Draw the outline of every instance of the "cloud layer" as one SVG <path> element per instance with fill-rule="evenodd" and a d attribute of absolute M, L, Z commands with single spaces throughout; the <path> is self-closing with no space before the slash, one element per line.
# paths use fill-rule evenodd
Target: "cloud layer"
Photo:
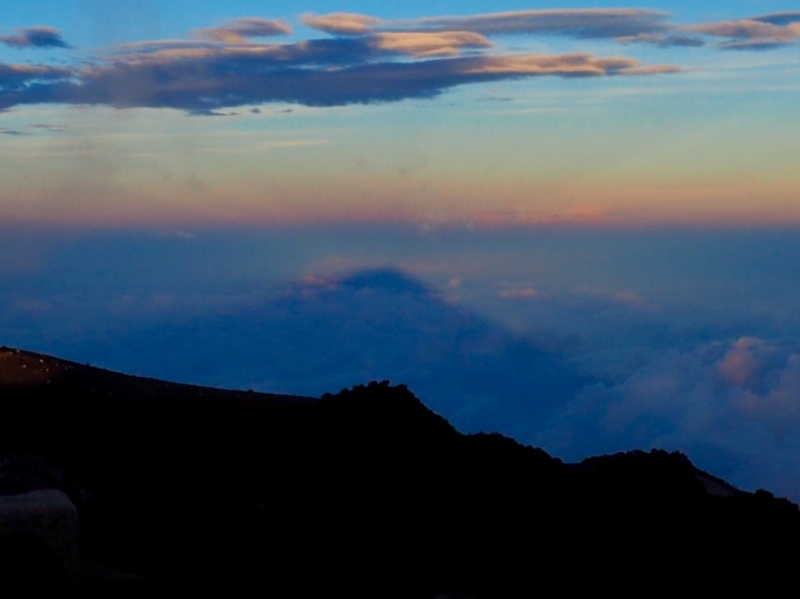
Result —
<path fill-rule="evenodd" d="M 718 48 L 743 50 L 772 48 L 794 43 L 800 36 L 800 12 L 785 12 L 734 20 L 678 26 L 667 12 L 643 9 L 574 9 L 513 11 L 479 15 L 390 20 L 355 13 L 303 14 L 300 23 L 325 35 L 319 38 L 277 42 L 263 39 L 296 34 L 287 21 L 253 17 L 239 18 L 219 26 L 197 30 L 192 39 L 146 41 L 118 47 L 70 67 L 0 63 L 0 110 L 23 104 L 72 104 L 179 109 L 199 114 L 210 114 L 219 109 L 263 103 L 295 103 L 312 106 L 331 106 L 434 97 L 456 86 L 528 77 L 598 77 L 628 75 L 658 75 L 681 70 L 673 64 L 645 64 L 631 56 L 599 56 L 582 51 L 553 54 L 510 53 L 489 38 L 510 35 L 557 35 L 578 40 L 596 39 L 624 45 L 645 43 L 663 47 L 701 47 L 716 39 Z M 1 44 L 20 48 L 69 47 L 57 29 L 37 25 L 0 37 Z"/>
<path fill-rule="evenodd" d="M 560 54 L 507 54 L 496 47 L 486 35 L 524 30 L 528 32 L 571 32 L 577 37 L 605 36 L 659 30 L 662 13 L 634 11 L 547 11 L 486 15 L 457 19 L 421 19 L 412 26 L 382 27 L 387 23 L 371 16 L 343 13 L 302 16 L 303 24 L 334 36 L 283 43 L 256 40 L 293 33 L 288 22 L 254 17 L 237 19 L 221 26 L 195 31 L 194 39 L 142 42 L 119 47 L 96 58 L 91 64 L 70 68 L 0 64 L 0 110 L 23 104 L 49 103 L 168 108 L 174 108 L 202 114 L 229 107 L 276 102 L 329 106 L 433 97 L 455 86 L 507 79 L 542 76 L 581 77 L 658 74 L 678 70 L 670 65 L 646 65 L 631 57 L 599 57 L 583 52 Z M 54 29 L 33 28 L 5 38 L 6 43 L 57 43 L 61 38 Z"/>
<path fill-rule="evenodd" d="M 670 13 L 655 10 L 633 8 L 629 9 L 562 9 L 513 11 L 467 16 L 434 17 L 389 21 L 366 15 L 347 13 L 324 15 L 308 14 L 302 20 L 308 26 L 331 35 L 357 36 L 384 31 L 469 31 L 487 36 L 506 35 L 557 35 L 581 39 L 612 39 L 624 44 L 635 43 L 648 43 L 663 47 L 698 47 L 707 45 L 707 38 L 726 38 L 716 46 L 725 49 L 763 49 L 792 43 L 800 37 L 800 11 L 789 11 L 739 19 L 691 25 L 679 25 L 670 21 Z"/>
<path fill-rule="evenodd" d="M 800 348 L 795 340 L 767 340 L 750 337 L 742 337 L 731 341 L 706 343 L 687 351 L 667 351 L 617 384 L 588 386 L 568 407 L 558 425 L 545 437 L 547 447 L 572 459 L 593 453 L 618 451 L 638 447 L 661 447 L 686 451 L 703 466 L 742 486 L 750 488 L 766 485 L 778 493 L 799 497 L 800 489 L 796 474 L 800 464 L 800 447 L 796 433 L 800 423 Z"/>
<path fill-rule="evenodd" d="M 77 71 L 61 68 L 0 65 L 0 109 L 22 104 L 47 103 L 106 105 L 120 108 L 131 107 L 175 108 L 199 113 L 210 112 L 221 108 L 273 102 L 285 102 L 316 106 L 329 106 L 434 97 L 453 86 L 521 77 L 542 76 L 581 77 L 652 74 L 677 70 L 669 66 L 647 66 L 634 59 L 618 57 L 596 58 L 588 54 L 498 56 L 440 58 L 416 61 L 366 61 L 365 57 L 382 53 L 394 53 L 418 58 L 453 54 L 466 39 L 442 39 L 438 38 L 346 40 L 310 42 L 302 44 L 231 48 L 166 48 L 151 52 L 126 53 L 103 64 Z"/>

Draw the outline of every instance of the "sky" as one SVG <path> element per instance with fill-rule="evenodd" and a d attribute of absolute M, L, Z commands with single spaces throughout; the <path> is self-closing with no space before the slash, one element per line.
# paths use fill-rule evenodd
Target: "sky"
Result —
<path fill-rule="evenodd" d="M 636 447 L 682 450 L 700 465 L 750 491 L 761 486 L 800 501 L 800 333 L 798 264 L 800 244 L 800 119 L 793 118 L 800 95 L 800 3 L 785 1 L 666 1 L 627 5 L 605 2 L 347 2 L 209 2 L 85 0 L 4 1 L 0 18 L 0 343 L 139 374 L 231 387 L 316 395 L 379 378 L 405 384 L 462 430 L 499 430 L 568 460 Z"/>

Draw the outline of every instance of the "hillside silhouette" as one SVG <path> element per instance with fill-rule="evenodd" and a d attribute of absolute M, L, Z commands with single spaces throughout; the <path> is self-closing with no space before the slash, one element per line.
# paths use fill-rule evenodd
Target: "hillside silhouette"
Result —
<path fill-rule="evenodd" d="M 75 505 L 79 518 L 80 575 L 73 581 L 51 574 L 60 596 L 151 596 L 162 593 L 213 592 L 230 596 L 306 598 L 326 596 L 432 598 L 453 592 L 477 599 L 533 596 L 540 593 L 612 591 L 622 596 L 693 590 L 718 593 L 745 589 L 769 594 L 794 580 L 800 519 L 797 505 L 766 492 L 746 493 L 695 467 L 686 455 L 655 450 L 629 452 L 567 464 L 539 450 L 498 434 L 461 434 L 404 387 L 377 381 L 317 399 L 205 388 L 124 375 L 22 350 L 2 348 L 0 352 L 0 495 L 11 496 L 35 489 L 59 489 Z M 41 550 L 21 551 L 27 540 L 0 535 L 0 549 L 25 564 L 41 564 Z M 51 580 L 41 572 L 58 572 L 57 564 L 49 570 L 31 568 L 31 580 Z M 28 570 L 15 568 L 18 579 Z"/>

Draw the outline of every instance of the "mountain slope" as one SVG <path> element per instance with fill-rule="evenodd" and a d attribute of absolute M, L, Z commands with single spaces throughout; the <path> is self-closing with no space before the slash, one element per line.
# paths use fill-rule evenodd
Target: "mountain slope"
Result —
<path fill-rule="evenodd" d="M 327 595 L 358 597 L 432 597 L 452 591 L 479 599 L 527 596 L 564 584 L 581 593 L 609 589 L 623 595 L 641 591 L 641 580 L 657 581 L 658 588 L 675 593 L 688 586 L 717 592 L 759 585 L 762 592 L 794 580 L 800 517 L 797 506 L 764 492 L 742 493 L 694 467 L 685 456 L 656 451 L 619 454 L 571 465 L 497 434 L 462 435 L 404 387 L 375 382 L 317 400 L 224 391 L 132 377 L 6 348 L 0 352 L 0 488 L 11 479 L 32 487 L 55 486 L 67 492 L 80 514 L 82 545 L 90 559 L 136 574 L 121 592 L 143 597 L 164 592 L 210 591 L 231 596 L 317 597 Z M 727 491 L 710 493 L 709 480 Z"/>

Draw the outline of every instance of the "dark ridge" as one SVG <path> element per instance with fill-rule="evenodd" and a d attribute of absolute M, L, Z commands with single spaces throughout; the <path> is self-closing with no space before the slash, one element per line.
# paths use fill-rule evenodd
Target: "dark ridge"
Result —
<path fill-rule="evenodd" d="M 745 493 L 694 467 L 687 456 L 657 450 L 629 452 L 568 464 L 499 434 L 462 435 L 403 386 L 373 382 L 316 400 L 188 386 L 119 374 L 33 353 L 1 348 L 0 361 L 0 492 L 17 493 L 51 486 L 65 491 L 79 512 L 82 570 L 76 588 L 87 597 L 134 597 L 193 593 L 309 599 L 323 596 L 425 598 L 459 596 L 477 599 L 500 599 L 552 594 L 612 592 L 623 596 L 655 593 L 752 591 L 770 595 L 794 582 L 800 519 L 797 505 L 766 492 Z M 5 539 L 12 555 L 28 540 Z M 38 556 L 44 548 L 35 542 L 25 555 Z M 42 568 L 63 575 L 57 563 Z"/>
<path fill-rule="evenodd" d="M 39 353 L 10 348 L 3 345 L 0 349 L 0 388 L 16 389 L 21 394 L 28 393 L 37 397 L 58 397 L 76 399 L 73 392 L 79 392 L 84 397 L 115 397 L 119 399 L 147 400 L 156 398 L 160 401 L 167 399 L 197 399 L 254 400 L 273 403 L 299 403 L 311 401 L 312 398 L 282 394 L 234 391 L 181 383 L 170 382 L 152 378 L 128 375 Z"/>

